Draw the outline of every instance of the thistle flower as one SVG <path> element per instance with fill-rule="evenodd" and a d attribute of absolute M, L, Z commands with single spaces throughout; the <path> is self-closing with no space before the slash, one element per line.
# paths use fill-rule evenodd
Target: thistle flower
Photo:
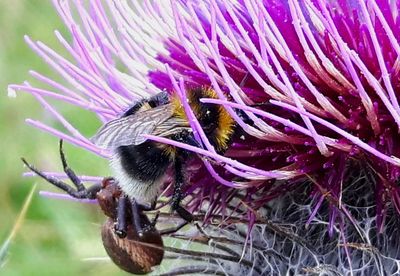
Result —
<path fill-rule="evenodd" d="M 320 263 L 313 263 L 309 260 L 322 253 L 326 267 L 341 265 L 350 259 L 351 251 L 361 244 L 371 246 L 354 258 L 341 272 L 368 266 L 366 259 L 376 261 L 372 271 L 384 274 L 385 268 L 381 259 L 400 259 L 396 247 L 385 243 L 389 238 L 378 233 L 397 235 L 391 226 L 400 209 L 399 179 L 400 153 L 399 141 L 400 111 L 398 100 L 400 61 L 400 38 L 398 18 L 399 4 L 395 1 L 358 0 L 326 1 L 322 0 L 254 1 L 245 0 L 237 1 L 210 0 L 200 1 L 111 1 L 80 2 L 54 1 L 55 6 L 71 34 L 70 42 L 56 30 L 55 35 L 71 56 L 65 58 L 42 43 L 26 38 L 27 43 L 66 80 L 66 84 L 61 84 L 36 72 L 31 72 L 32 76 L 47 85 L 48 89 L 33 87 L 28 84 L 10 85 L 9 92 L 24 91 L 31 93 L 65 128 L 64 133 L 31 118 L 27 123 L 105 158 L 110 154 L 96 147 L 47 102 L 46 98 L 53 98 L 96 113 L 101 124 L 116 118 L 136 101 L 164 90 L 178 93 L 197 140 L 206 147 L 201 149 L 152 135 L 145 138 L 191 150 L 206 158 L 194 160 L 188 167 L 186 207 L 195 212 L 207 207 L 206 220 L 216 215 L 228 217 L 239 212 L 251 227 L 260 222 L 260 216 L 268 214 L 278 221 L 294 224 L 308 237 L 301 225 L 308 225 L 317 238 L 325 237 L 327 228 L 329 238 L 342 244 L 332 256 L 323 254 L 329 246 L 316 247 L 308 253 L 299 253 L 299 266 L 322 267 Z M 220 99 L 202 99 L 206 103 L 224 106 L 245 134 L 235 139 L 224 155 L 219 155 L 211 145 L 185 100 L 186 88 L 199 86 L 212 87 Z M 300 203 L 291 198 L 294 192 L 307 195 Z M 278 251 L 282 258 L 292 256 L 283 246 Z M 284 270 L 280 265 L 271 266 L 271 271 Z M 237 115 L 242 110 L 251 123 Z M 272 203 L 283 208 L 278 211 Z M 300 214 L 295 222 L 293 214 Z M 293 266 L 286 264 L 286 270 Z"/>

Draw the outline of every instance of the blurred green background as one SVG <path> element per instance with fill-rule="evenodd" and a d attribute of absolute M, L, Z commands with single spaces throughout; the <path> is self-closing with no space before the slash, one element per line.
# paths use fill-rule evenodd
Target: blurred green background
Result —
<path fill-rule="evenodd" d="M 0 92 L 0 133 L 1 137 L 0 150 L 0 174 L 2 178 L 0 189 L 0 246 L 4 243 L 13 227 L 25 199 L 35 183 L 39 183 L 25 218 L 8 250 L 6 260 L 0 268 L 0 275 L 80 275 L 84 273 L 88 275 L 125 275 L 109 261 L 100 261 L 86 260 L 86 258 L 105 257 L 100 235 L 100 227 L 105 217 L 96 207 L 83 204 L 40 197 L 38 190 L 55 190 L 39 178 L 23 178 L 22 174 L 25 170 L 20 160 L 22 156 L 42 170 L 61 171 L 58 153 L 58 139 L 25 124 L 25 118 L 37 119 L 62 129 L 41 107 L 30 94 L 19 92 L 16 98 L 8 98 L 7 93 L 7 85 L 13 83 L 19 84 L 25 80 L 35 84 L 28 72 L 31 68 L 57 80 L 61 80 L 24 42 L 23 35 L 28 34 L 35 40 L 41 40 L 58 51 L 63 52 L 53 33 L 55 29 L 60 30 L 65 36 L 69 37 L 51 2 L 39 0 L 18 0 L 14 1 L 0 0 Z M 107 176 L 109 172 L 106 161 L 73 146 L 66 144 L 65 149 L 70 164 L 79 174 Z M 98 126 L 98 122 L 94 116 L 72 106 L 58 104 L 58 109 L 86 135 L 91 136 Z"/>

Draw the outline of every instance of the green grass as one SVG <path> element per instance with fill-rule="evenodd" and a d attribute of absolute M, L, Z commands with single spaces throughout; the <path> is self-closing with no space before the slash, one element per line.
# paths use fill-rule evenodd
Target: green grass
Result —
<path fill-rule="evenodd" d="M 26 198 L 34 183 L 38 183 L 37 191 L 52 189 L 47 183 L 37 178 L 25 178 L 21 176 L 25 169 L 20 160 L 22 156 L 38 167 L 47 170 L 60 170 L 57 139 L 25 124 L 24 121 L 26 117 L 42 120 L 49 124 L 59 127 L 46 113 L 31 95 L 20 92 L 15 99 L 7 97 L 7 84 L 20 83 L 25 80 L 36 83 L 28 74 L 28 70 L 32 69 L 59 80 L 58 76 L 25 44 L 23 37 L 26 33 L 36 40 L 41 40 L 57 50 L 62 51 L 53 33 L 56 28 L 66 35 L 65 29 L 50 1 L 34 0 L 22 0 L 14 1 L 0 0 L 0 134 L 1 138 L 0 153 L 0 174 L 2 178 L 0 189 L 0 246 L 4 243 L 12 230 Z M 106 256 L 100 237 L 100 226 L 105 216 L 94 206 L 39 197 L 36 191 L 23 222 L 9 246 L 6 261 L 0 269 L 0 275 L 80 275 L 84 273 L 90 275 L 121 275 L 125 274 L 109 262 L 94 262 L 84 261 L 83 258 Z M 75 147 L 66 145 L 65 150 L 71 166 L 79 173 L 105 176 L 109 173 L 106 161 Z M 91 135 L 98 126 L 98 122 L 93 115 L 71 106 L 58 105 L 64 115 L 78 126 L 84 134 Z"/>

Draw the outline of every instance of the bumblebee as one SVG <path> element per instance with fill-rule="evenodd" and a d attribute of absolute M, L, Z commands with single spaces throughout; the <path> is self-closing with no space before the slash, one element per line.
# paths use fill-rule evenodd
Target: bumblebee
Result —
<path fill-rule="evenodd" d="M 195 146 L 201 146 L 195 139 L 182 105 L 176 93 L 162 92 L 150 98 L 142 100 L 131 107 L 121 117 L 107 123 L 101 127 L 92 139 L 92 142 L 101 148 L 110 150 L 113 154 L 110 162 L 114 177 L 121 189 L 129 198 L 132 203 L 136 204 L 141 208 L 151 205 L 150 209 L 154 207 L 158 193 L 165 180 L 167 168 L 174 166 L 174 189 L 171 204 L 172 210 L 177 212 L 182 218 L 188 222 L 192 221 L 192 215 L 180 205 L 183 195 L 182 189 L 185 182 L 183 168 L 186 161 L 194 155 L 189 152 L 180 148 L 148 140 L 141 135 L 148 134 L 165 137 L 170 139 Z M 201 87 L 192 89 L 186 91 L 188 102 L 210 142 L 219 153 L 223 153 L 228 147 L 236 127 L 235 122 L 223 106 L 201 103 L 200 98 L 217 98 L 216 92 L 208 88 Z"/>

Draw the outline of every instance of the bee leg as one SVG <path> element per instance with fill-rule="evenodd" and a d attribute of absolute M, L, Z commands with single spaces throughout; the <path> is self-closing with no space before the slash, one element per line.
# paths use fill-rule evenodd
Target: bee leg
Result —
<path fill-rule="evenodd" d="M 194 220 L 192 214 L 180 205 L 183 196 L 182 187 L 183 189 L 184 179 L 182 169 L 182 162 L 183 161 L 178 158 L 175 162 L 175 182 L 173 194 L 172 199 L 172 209 L 178 213 L 186 222 L 190 222 Z"/>
<path fill-rule="evenodd" d="M 118 237 L 123 238 L 125 238 L 127 234 L 127 216 L 126 218 L 127 202 L 128 200 L 126 196 L 122 195 L 118 200 L 117 215 L 117 219 L 114 228 L 114 230 Z"/>

